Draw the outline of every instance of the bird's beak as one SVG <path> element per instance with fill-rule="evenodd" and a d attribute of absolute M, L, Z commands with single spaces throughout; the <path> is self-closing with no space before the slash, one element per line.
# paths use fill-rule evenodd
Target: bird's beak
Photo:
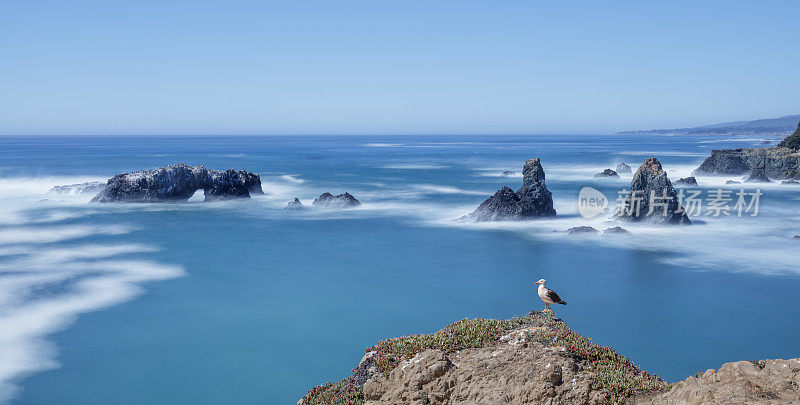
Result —
<path fill-rule="evenodd" d="M 533 283 L 535 284 L 539 284 L 538 280 L 537 282 Z"/>

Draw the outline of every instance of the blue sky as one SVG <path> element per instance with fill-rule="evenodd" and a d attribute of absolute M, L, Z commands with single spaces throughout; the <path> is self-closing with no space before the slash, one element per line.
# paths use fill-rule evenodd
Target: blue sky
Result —
<path fill-rule="evenodd" d="M 594 133 L 630 129 L 668 128 L 800 113 L 800 1 L 672 1 L 668 2 L 400 1 L 138 1 L 4 1 L 0 15 L 0 134 L 479 134 Z"/>

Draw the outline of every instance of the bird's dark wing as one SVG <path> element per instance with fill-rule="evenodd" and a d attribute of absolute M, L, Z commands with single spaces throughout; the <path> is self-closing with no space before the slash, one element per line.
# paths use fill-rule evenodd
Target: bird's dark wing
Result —
<path fill-rule="evenodd" d="M 559 297 L 559 296 L 556 292 L 552 290 L 548 290 L 547 297 L 555 303 L 567 304 Z"/>

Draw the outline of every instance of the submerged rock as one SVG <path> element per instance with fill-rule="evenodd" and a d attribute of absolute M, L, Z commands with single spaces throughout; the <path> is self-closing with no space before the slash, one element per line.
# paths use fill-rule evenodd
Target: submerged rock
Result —
<path fill-rule="evenodd" d="M 105 187 L 105 183 L 96 181 L 60 186 L 55 186 L 49 190 L 51 193 L 72 194 L 80 195 L 81 194 L 95 194 L 101 191 Z"/>
<path fill-rule="evenodd" d="M 605 234 L 624 234 L 629 233 L 631 232 L 626 229 L 618 226 L 614 227 L 611 227 L 607 228 L 602 232 Z"/>
<path fill-rule="evenodd" d="M 513 171 L 507 170 L 502 173 L 502 175 L 506 176 L 510 176 L 515 175 L 515 172 Z"/>
<path fill-rule="evenodd" d="M 739 181 L 728 180 L 727 182 L 726 180 L 726 184 L 730 185 L 731 184 L 741 184 L 741 182 Z"/>
<path fill-rule="evenodd" d="M 618 173 L 622 173 L 627 174 L 632 173 L 632 170 L 630 166 L 623 162 L 619 162 L 616 166 L 616 170 L 614 170 Z"/>
<path fill-rule="evenodd" d="M 313 201 L 312 205 L 315 206 L 330 208 L 347 208 L 361 205 L 360 201 L 347 192 L 335 196 L 330 193 L 326 192 Z"/>
<path fill-rule="evenodd" d="M 294 198 L 294 200 L 288 203 L 286 207 L 283 209 L 293 210 L 302 209 L 305 207 L 302 203 L 298 198 Z"/>
<path fill-rule="evenodd" d="M 693 176 L 689 176 L 691 177 L 682 178 L 676 181 L 674 185 L 682 185 L 697 186 L 698 184 L 696 178 Z"/>
<path fill-rule="evenodd" d="M 598 229 L 588 226 L 577 226 L 579 227 L 574 227 L 567 230 L 565 232 L 567 235 L 572 236 L 580 235 L 595 234 L 599 233 Z"/>
<path fill-rule="evenodd" d="M 786 181 L 782 181 L 781 184 L 800 184 L 800 181 L 794 180 L 784 180 Z"/>
<path fill-rule="evenodd" d="M 594 175 L 594 178 L 605 178 L 614 177 L 618 178 L 619 176 L 616 171 L 615 171 L 611 169 L 606 169 L 601 172 Z"/>
<path fill-rule="evenodd" d="M 616 214 L 617 218 L 630 221 L 645 221 L 658 224 L 690 224 L 691 222 L 677 199 L 677 194 L 660 163 L 656 158 L 647 158 L 634 175 L 628 196 L 625 198 L 624 205 L 619 208 Z"/>
<path fill-rule="evenodd" d="M 473 212 L 463 218 L 477 221 L 499 221 L 518 220 L 542 217 L 552 217 L 557 215 L 553 205 L 552 195 L 545 185 L 545 173 L 538 158 L 527 160 L 523 168 L 523 186 L 515 192 L 508 187 L 504 187 L 486 200 Z"/>
<path fill-rule="evenodd" d="M 800 235 L 796 235 L 792 238 L 795 239 L 800 239 Z"/>
<path fill-rule="evenodd" d="M 256 194 L 263 194 L 259 175 L 241 170 L 235 170 L 229 169 L 224 171 L 208 170 L 202 166 L 189 166 L 185 164 L 179 164 L 152 170 L 119 174 L 108 180 L 104 188 L 90 201 L 95 202 L 186 202 L 197 190 L 204 190 L 205 201 L 233 198 L 249 198 L 251 193 Z"/>

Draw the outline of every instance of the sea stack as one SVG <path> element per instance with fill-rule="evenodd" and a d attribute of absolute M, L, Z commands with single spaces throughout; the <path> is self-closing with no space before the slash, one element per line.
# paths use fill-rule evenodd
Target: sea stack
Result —
<path fill-rule="evenodd" d="M 473 212 L 464 218 L 480 222 L 519 220 L 543 217 L 556 217 L 556 211 L 553 207 L 552 195 L 545 185 L 545 174 L 539 158 L 526 160 L 523 169 L 523 186 L 515 192 L 510 187 L 504 187 L 486 200 Z"/>
<path fill-rule="evenodd" d="M 644 221 L 657 224 L 690 224 L 691 222 L 677 199 L 677 193 L 662 167 L 661 163 L 655 158 L 647 158 L 634 175 L 630 188 L 631 192 L 626 198 L 624 205 L 619 208 L 616 215 L 618 219 L 637 222 Z"/>
<path fill-rule="evenodd" d="M 251 193 L 256 194 L 263 194 L 259 175 L 241 170 L 235 170 L 229 169 L 224 171 L 208 170 L 202 166 L 189 166 L 185 164 L 177 164 L 153 170 L 119 174 L 108 180 L 104 188 L 90 201 L 98 202 L 186 202 L 198 190 L 204 190 L 205 201 L 235 198 L 249 198 Z"/>
<path fill-rule="evenodd" d="M 761 161 L 753 165 L 751 169 L 748 177 L 745 181 L 745 183 L 770 183 L 771 181 L 768 177 L 766 171 L 765 164 L 765 160 L 761 160 Z"/>
<path fill-rule="evenodd" d="M 596 179 L 603 178 L 619 178 L 619 176 L 617 172 L 611 169 L 606 169 L 601 172 L 594 175 L 595 180 Z"/>
<path fill-rule="evenodd" d="M 632 170 L 630 166 L 623 162 L 619 162 L 616 166 L 616 170 L 614 170 L 618 173 L 623 173 L 627 174 L 628 173 L 632 173 Z"/>

